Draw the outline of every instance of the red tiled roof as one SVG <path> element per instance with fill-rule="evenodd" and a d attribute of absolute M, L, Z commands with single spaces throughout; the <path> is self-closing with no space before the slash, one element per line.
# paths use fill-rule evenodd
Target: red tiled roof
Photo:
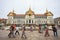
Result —
<path fill-rule="evenodd" d="M 35 16 L 45 16 L 45 14 L 35 14 Z M 16 14 L 16 16 L 25 16 L 25 14 Z"/>
<path fill-rule="evenodd" d="M 0 18 L 0 20 L 5 20 L 2 18 Z"/>
<path fill-rule="evenodd" d="M 43 14 L 35 14 L 35 16 L 46 16 Z"/>
<path fill-rule="evenodd" d="M 0 18 L 0 22 L 3 22 L 5 19 L 4 18 Z"/>
<path fill-rule="evenodd" d="M 16 16 L 24 16 L 26 14 L 16 14 Z"/>
<path fill-rule="evenodd" d="M 8 19 L 0 18 L 0 21 L 6 20 Z"/>

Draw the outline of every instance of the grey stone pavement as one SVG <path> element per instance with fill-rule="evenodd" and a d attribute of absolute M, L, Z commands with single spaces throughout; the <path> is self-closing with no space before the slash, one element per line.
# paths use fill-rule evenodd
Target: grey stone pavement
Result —
<path fill-rule="evenodd" d="M 16 38 L 10 38 L 7 36 L 9 32 L 8 30 L 0 30 L 0 40 L 60 40 L 60 30 L 58 30 L 58 37 L 54 37 L 53 34 L 53 32 L 51 31 L 49 31 L 50 35 L 49 37 L 44 37 L 44 32 L 42 33 L 38 33 L 38 31 L 32 31 L 34 32 L 29 31 L 26 31 L 26 33 L 27 39 L 21 38 L 21 36 L 22 32 L 20 31 L 19 30 L 20 34 L 21 35 L 16 35 Z"/>

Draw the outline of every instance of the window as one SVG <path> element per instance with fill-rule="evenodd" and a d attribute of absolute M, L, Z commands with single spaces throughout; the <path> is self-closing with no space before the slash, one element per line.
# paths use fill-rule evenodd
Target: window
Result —
<path fill-rule="evenodd" d="M 28 20 L 25 22 L 28 23 Z"/>
<path fill-rule="evenodd" d="M 33 24 L 33 19 L 32 22 Z"/>
<path fill-rule="evenodd" d="M 29 23 L 31 23 L 31 20 L 29 20 Z"/>
<path fill-rule="evenodd" d="M 60 25 L 60 21 L 58 21 L 58 25 Z"/>

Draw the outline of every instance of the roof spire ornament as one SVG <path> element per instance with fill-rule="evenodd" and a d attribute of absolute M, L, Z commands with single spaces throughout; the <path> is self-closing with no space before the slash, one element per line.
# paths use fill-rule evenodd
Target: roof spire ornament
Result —
<path fill-rule="evenodd" d="M 48 13 L 47 7 L 46 9 L 46 13 Z"/>
<path fill-rule="evenodd" d="M 46 10 L 45 15 L 48 16 L 53 16 L 53 14 L 49 11 L 48 11 L 46 7 Z"/>
<path fill-rule="evenodd" d="M 34 13 L 31 9 L 31 7 L 29 7 L 28 11 L 25 13 L 29 15 L 29 14 L 33 15 Z"/>
<path fill-rule="evenodd" d="M 29 10 L 31 10 L 31 6 L 30 5 Z"/>
<path fill-rule="evenodd" d="M 15 15 L 14 10 L 13 10 L 10 12 L 9 13 L 7 16 L 15 16 L 16 14 Z"/>
<path fill-rule="evenodd" d="M 11 11 L 14 13 L 14 10 Z"/>

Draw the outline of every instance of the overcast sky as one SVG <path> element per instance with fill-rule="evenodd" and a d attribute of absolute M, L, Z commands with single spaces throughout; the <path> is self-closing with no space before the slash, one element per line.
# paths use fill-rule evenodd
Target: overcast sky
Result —
<path fill-rule="evenodd" d="M 54 16 L 54 18 L 59 17 L 60 17 L 60 0 L 0 0 L 0 18 L 7 18 L 7 14 L 14 9 L 17 15 L 18 14 L 25 14 L 25 13 L 28 9 L 30 6 L 31 8 L 35 13 L 36 14 L 43 14 L 46 10 L 46 8 L 54 14 L 53 18 Z"/>

